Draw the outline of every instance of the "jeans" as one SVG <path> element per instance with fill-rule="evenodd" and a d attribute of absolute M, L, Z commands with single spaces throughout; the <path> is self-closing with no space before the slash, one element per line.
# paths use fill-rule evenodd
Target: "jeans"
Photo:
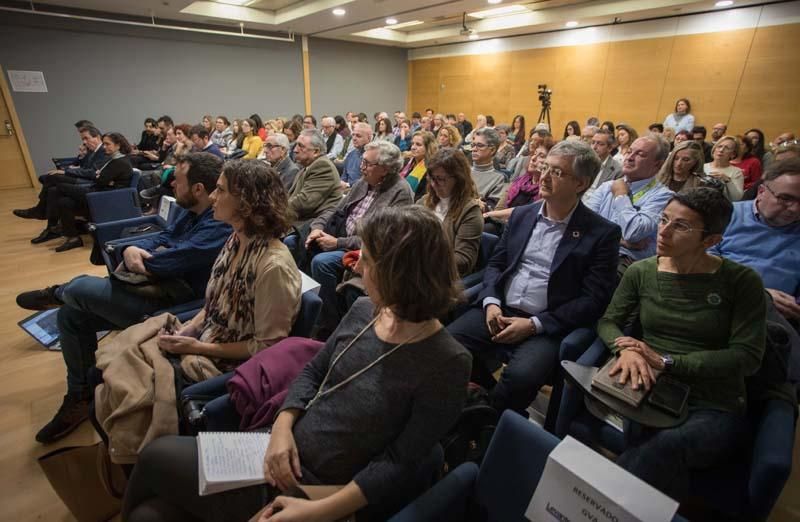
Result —
<path fill-rule="evenodd" d="M 205 418 L 205 431 L 239 431 L 239 426 L 241 422 L 241 418 L 230 398 L 227 387 L 227 382 L 233 377 L 234 373 L 230 372 L 183 388 L 181 398 L 193 398 L 209 401 L 204 404 Z"/>
<path fill-rule="evenodd" d="M 336 287 L 344 271 L 343 258 L 346 251 L 340 250 L 334 251 L 316 253 L 311 262 L 311 277 L 320 284 L 319 295 L 322 301 L 322 306 L 318 323 L 321 329 L 334 330 L 340 318 L 338 312 Z"/>
<path fill-rule="evenodd" d="M 627 450 L 622 453 L 617 460 L 617 464 L 679 502 L 685 500 L 689 496 L 690 471 L 713 467 L 730 458 L 748 458 L 743 454 L 739 454 L 738 450 L 744 446 L 748 438 L 748 425 L 745 417 L 732 413 L 714 410 L 698 410 L 690 412 L 686 422 L 677 427 L 658 430 L 644 427 Z"/>
<path fill-rule="evenodd" d="M 480 308 L 473 307 L 449 325 L 447 329 L 454 338 L 473 354 L 473 380 L 486 387 L 490 387 L 494 380 L 486 366 L 489 359 L 508 359 L 507 364 L 498 381 L 491 391 L 492 405 L 499 411 L 509 409 L 527 416 L 526 410 L 553 371 L 557 369 L 561 336 L 542 334 L 529 337 L 517 345 L 494 343 L 486 325 L 485 312 Z M 504 315 L 516 315 L 508 311 L 504 310 Z"/>
<path fill-rule="evenodd" d="M 126 328 L 140 321 L 143 316 L 176 304 L 172 299 L 144 298 L 127 290 L 128 284 L 111 279 L 89 276 L 79 276 L 59 289 L 58 296 L 63 302 L 57 314 L 57 322 L 60 335 L 60 344 L 67 370 L 67 386 L 69 394 L 82 397 L 89 393 L 89 385 L 86 372 L 95 364 L 95 352 L 97 348 L 96 332 L 105 330 Z"/>

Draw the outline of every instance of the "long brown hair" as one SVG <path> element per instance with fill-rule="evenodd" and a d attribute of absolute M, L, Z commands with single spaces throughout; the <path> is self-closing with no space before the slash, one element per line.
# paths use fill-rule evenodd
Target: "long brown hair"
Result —
<path fill-rule="evenodd" d="M 447 174 L 455 179 L 456 183 L 450 198 L 450 205 L 447 216 L 453 219 L 458 217 L 469 202 L 478 199 L 479 195 L 472 176 L 470 166 L 463 152 L 457 149 L 446 147 L 439 150 L 426 164 L 428 176 L 432 175 L 434 169 L 441 167 Z M 440 200 L 429 180 L 426 194 L 422 199 L 422 204 L 429 209 L 435 209 Z"/>
<path fill-rule="evenodd" d="M 258 236 L 270 238 L 280 237 L 290 226 L 288 211 L 288 194 L 278 174 L 274 168 L 266 166 L 264 162 L 253 160 L 233 160 L 225 163 L 222 173 L 227 179 L 229 192 L 240 199 L 238 212 L 244 222 L 244 230 L 247 235 L 253 237 Z"/>

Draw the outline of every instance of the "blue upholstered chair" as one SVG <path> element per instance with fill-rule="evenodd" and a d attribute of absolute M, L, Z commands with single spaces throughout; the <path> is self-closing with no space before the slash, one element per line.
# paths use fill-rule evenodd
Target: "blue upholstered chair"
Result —
<path fill-rule="evenodd" d="M 499 241 L 499 237 L 495 235 L 482 232 L 477 262 L 474 272 L 465 276 L 462 280 L 463 287 L 467 289 L 479 284 L 483 279 L 483 273 L 493 253 L 495 247 Z"/>
<path fill-rule="evenodd" d="M 752 447 L 750 452 L 719 467 L 692 473 L 690 478 L 692 494 L 705 505 L 718 512 L 745 520 L 766 520 L 777 500 L 791 472 L 796 414 L 796 408 L 784 400 L 768 399 L 758 406 L 758 410 L 749 412 L 752 425 Z M 562 437 L 569 434 L 587 444 L 603 447 L 617 454 L 622 453 L 628 444 L 626 434 L 597 419 L 585 409 L 583 393 L 576 386 L 568 385 L 564 389 L 556 424 L 556 435 Z M 600 367 L 610 354 L 603 342 L 598 337 L 578 360 L 578 364 Z"/>
<path fill-rule="evenodd" d="M 473 463 L 462 464 L 392 518 L 389 522 L 445 522 L 452 521 L 519 522 L 526 521 L 524 513 L 538 485 L 550 452 L 558 445 L 559 439 L 515 413 L 506 411 L 502 416 L 480 468 Z M 684 520 L 677 515 L 673 520 Z"/>
<path fill-rule="evenodd" d="M 138 197 L 138 187 L 142 172 L 138 169 L 133 169 L 130 186 L 124 188 L 87 193 L 86 197 L 89 210 L 89 215 L 91 223 L 101 223 L 139 217 L 142 215 Z"/>

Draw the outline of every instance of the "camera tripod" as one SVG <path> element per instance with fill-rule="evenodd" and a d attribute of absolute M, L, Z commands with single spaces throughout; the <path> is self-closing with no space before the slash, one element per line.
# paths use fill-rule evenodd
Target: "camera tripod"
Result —
<path fill-rule="evenodd" d="M 539 115 L 537 123 L 545 123 L 549 126 L 547 127 L 552 130 L 551 123 L 550 112 L 550 108 L 551 104 L 549 100 L 544 100 L 546 101 L 542 101 L 542 108 Z"/>

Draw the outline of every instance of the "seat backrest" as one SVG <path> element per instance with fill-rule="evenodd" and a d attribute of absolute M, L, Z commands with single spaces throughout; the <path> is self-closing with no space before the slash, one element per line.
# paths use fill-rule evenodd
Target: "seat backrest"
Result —
<path fill-rule="evenodd" d="M 306 291 L 301 297 L 300 309 L 289 336 L 310 337 L 312 329 L 318 318 L 322 305 L 322 301 L 318 295 L 313 291 Z"/>
<path fill-rule="evenodd" d="M 476 270 L 478 270 L 486 267 L 493 253 L 495 247 L 499 241 L 499 237 L 493 234 L 484 232 L 481 236 L 481 240 Z"/>
<path fill-rule="evenodd" d="M 478 504 L 488 513 L 488 520 L 525 520 L 524 515 L 541 476 L 549 454 L 560 443 L 558 438 L 516 413 L 508 410 L 503 413 L 480 468 L 476 485 L 476 495 Z"/>
<path fill-rule="evenodd" d="M 140 172 L 142 171 L 136 168 L 132 168 L 132 174 L 130 184 L 130 188 L 132 188 L 138 191 L 138 188 L 142 173 Z"/>
<path fill-rule="evenodd" d="M 93 192 L 86 194 L 87 204 L 89 208 L 91 222 L 96 223 L 104 223 L 112 221 L 117 221 L 141 216 L 141 210 L 138 204 L 137 197 L 138 195 L 136 190 L 128 187 L 114 190 Z"/>

